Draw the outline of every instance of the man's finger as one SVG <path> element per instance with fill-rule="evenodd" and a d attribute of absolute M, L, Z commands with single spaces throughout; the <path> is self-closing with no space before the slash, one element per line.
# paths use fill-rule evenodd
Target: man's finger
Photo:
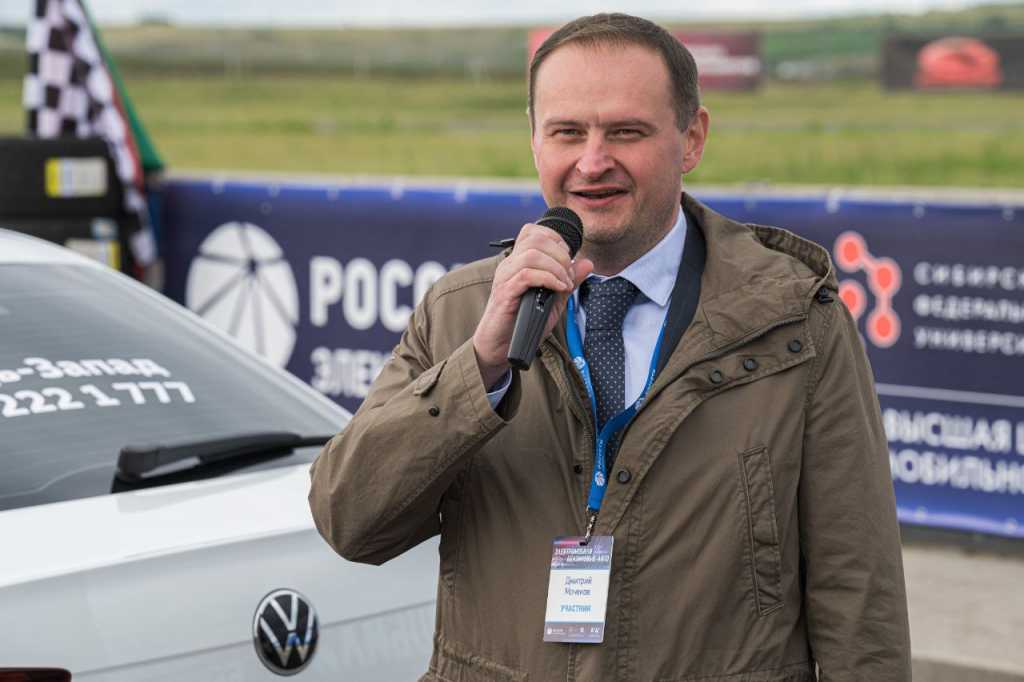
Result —
<path fill-rule="evenodd" d="M 516 301 L 531 288 L 545 288 L 557 293 L 572 291 L 570 285 L 550 271 L 532 268 L 523 268 L 510 277 L 502 286 L 502 295 Z"/>
<path fill-rule="evenodd" d="M 529 268 L 548 271 L 561 279 L 569 288 L 573 288 L 574 284 L 571 272 L 571 262 L 566 258 L 559 258 L 551 253 L 534 248 L 530 248 L 522 253 L 515 255 L 511 260 L 510 266 L 518 270 L 525 268 Z"/>
<path fill-rule="evenodd" d="M 562 238 L 547 228 L 540 227 L 541 232 L 532 232 L 518 239 L 514 248 L 512 255 L 531 249 L 536 249 L 544 252 L 564 263 L 566 267 L 571 259 L 568 246 Z"/>
<path fill-rule="evenodd" d="M 545 226 L 531 223 L 528 223 L 523 226 L 517 239 L 517 245 L 521 238 L 525 241 L 533 237 L 538 237 L 557 245 L 560 250 L 564 250 L 568 254 L 570 251 L 569 246 L 562 235 L 550 228 Z"/>

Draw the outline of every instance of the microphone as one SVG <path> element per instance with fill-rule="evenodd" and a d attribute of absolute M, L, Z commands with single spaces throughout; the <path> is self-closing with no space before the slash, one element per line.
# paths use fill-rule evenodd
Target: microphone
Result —
<path fill-rule="evenodd" d="M 555 297 L 550 290 L 540 287 L 530 289 L 522 296 L 507 357 L 511 366 L 520 370 L 529 370 L 532 361 L 536 355 Z M 567 207 L 552 207 L 535 223 L 556 231 L 565 241 L 569 247 L 571 257 L 575 257 L 583 242 L 583 227 L 579 216 Z"/>

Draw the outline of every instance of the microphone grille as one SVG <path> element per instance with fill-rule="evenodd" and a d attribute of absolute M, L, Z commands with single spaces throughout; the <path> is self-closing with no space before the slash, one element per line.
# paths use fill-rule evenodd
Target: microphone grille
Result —
<path fill-rule="evenodd" d="M 576 213 L 567 207 L 558 206 L 549 208 L 541 218 L 537 220 L 536 224 L 542 225 L 556 231 L 565 241 L 569 247 L 571 256 L 575 257 L 583 242 L 583 228 L 582 221 Z"/>

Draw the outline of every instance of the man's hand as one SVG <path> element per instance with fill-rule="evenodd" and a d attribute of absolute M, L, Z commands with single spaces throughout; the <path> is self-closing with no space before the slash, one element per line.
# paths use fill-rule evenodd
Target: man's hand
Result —
<path fill-rule="evenodd" d="M 526 291 L 535 287 L 542 287 L 554 292 L 556 298 L 544 332 L 545 337 L 550 333 L 565 307 L 570 293 L 593 272 L 593 263 L 585 258 L 571 260 L 568 246 L 562 237 L 549 228 L 534 224 L 525 224 L 517 237 L 512 253 L 500 263 L 496 270 L 489 299 L 483 315 L 473 335 L 473 345 L 485 388 L 491 388 L 510 367 L 507 357 L 521 298 Z"/>

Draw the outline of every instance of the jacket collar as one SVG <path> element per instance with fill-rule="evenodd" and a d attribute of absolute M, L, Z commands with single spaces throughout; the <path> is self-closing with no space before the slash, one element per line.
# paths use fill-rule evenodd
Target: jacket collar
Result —
<path fill-rule="evenodd" d="M 782 228 L 741 224 L 718 214 L 685 193 L 682 204 L 705 234 L 706 258 L 697 313 L 686 336 L 712 351 L 734 344 L 753 333 L 787 319 L 805 316 L 816 292 L 823 285 L 836 289 L 836 280 L 827 250 Z"/>
<path fill-rule="evenodd" d="M 687 230 L 701 230 L 707 247 L 696 312 L 666 366 L 665 377 L 659 376 L 657 385 L 669 381 L 691 363 L 706 355 L 720 352 L 779 324 L 805 317 L 816 293 L 822 286 L 835 290 L 838 285 L 828 252 L 823 247 L 781 228 L 738 223 L 715 212 L 688 194 L 683 192 L 681 203 L 687 215 Z M 567 347 L 564 321 L 556 325 L 551 340 L 563 350 Z"/>
<path fill-rule="evenodd" d="M 699 298 L 691 321 L 660 372 L 649 397 L 653 397 L 695 363 L 727 353 L 762 335 L 773 328 L 805 318 L 817 290 L 824 285 L 835 290 L 836 280 L 827 250 L 780 228 L 741 224 L 716 213 L 689 195 L 683 194 L 682 204 L 690 219 L 689 229 L 700 229 L 705 238 L 706 256 L 700 280 Z"/>

